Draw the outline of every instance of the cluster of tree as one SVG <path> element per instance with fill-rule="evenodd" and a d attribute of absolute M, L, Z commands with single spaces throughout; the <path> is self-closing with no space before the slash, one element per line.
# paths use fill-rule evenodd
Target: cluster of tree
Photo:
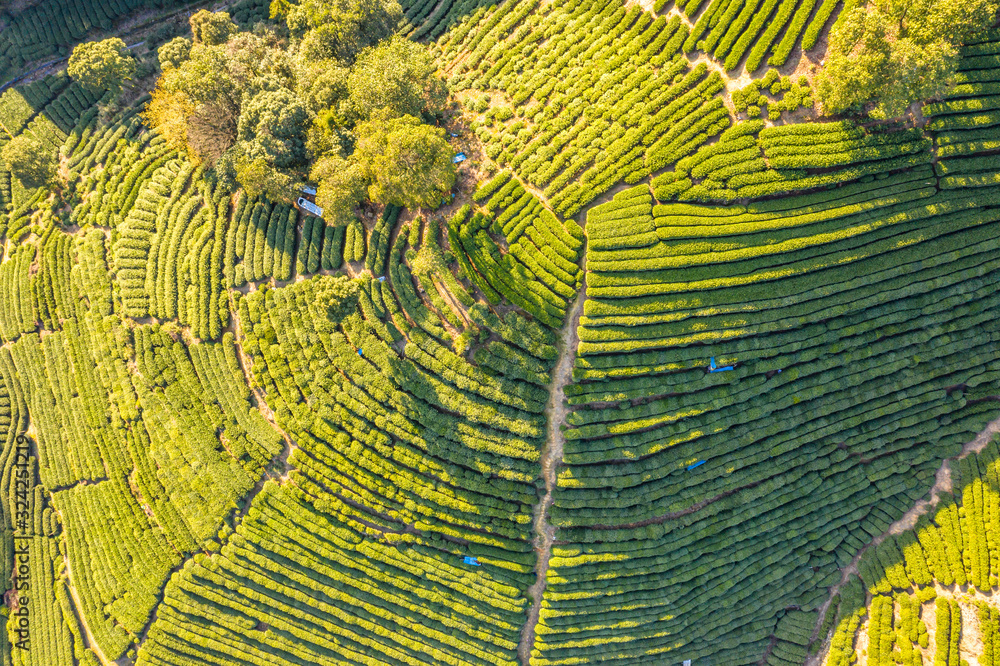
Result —
<path fill-rule="evenodd" d="M 849 11 L 837 22 L 831 34 L 826 62 L 816 81 L 816 90 L 826 113 L 860 110 L 869 102 L 874 103 L 869 115 L 875 118 L 886 119 L 902 116 L 911 102 L 941 96 L 952 84 L 959 58 L 959 46 L 977 33 L 994 24 L 1000 4 L 995 0 L 875 0 Z"/>
<path fill-rule="evenodd" d="M 118 94 L 126 82 L 134 76 L 136 69 L 136 62 L 121 39 L 111 38 L 101 41 L 84 42 L 75 47 L 68 62 L 67 72 L 72 78 L 89 91 L 99 94 L 109 91 Z M 17 136 L 11 135 L 9 140 L 0 151 L 0 158 L 26 189 L 51 186 L 58 181 L 58 158 L 53 148 L 29 128 Z"/>
<path fill-rule="evenodd" d="M 367 197 L 377 202 L 410 207 L 435 207 L 454 182 L 455 172 L 444 131 L 427 123 L 442 113 L 447 94 L 426 51 L 414 43 L 391 35 L 402 13 L 396 0 L 278 0 L 272 4 L 272 13 L 285 19 L 287 35 L 260 26 L 251 32 L 239 31 L 226 12 L 199 11 L 191 17 L 192 38 L 175 38 L 158 49 L 162 73 L 144 116 L 174 146 L 210 167 L 227 184 L 242 186 L 251 196 L 262 195 L 277 201 L 292 199 L 304 180 L 318 183 L 317 201 L 333 224 L 350 221 L 354 206 Z"/>

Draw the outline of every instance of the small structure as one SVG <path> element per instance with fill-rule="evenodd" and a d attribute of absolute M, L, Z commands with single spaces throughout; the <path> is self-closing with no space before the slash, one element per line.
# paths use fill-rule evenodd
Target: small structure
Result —
<path fill-rule="evenodd" d="M 475 566 L 482 566 L 476 557 L 469 556 L 465 556 L 463 562 Z"/>
<path fill-rule="evenodd" d="M 704 464 L 705 464 L 706 460 L 700 460 L 688 466 L 687 467 L 687 471 L 690 471 Z"/>
<path fill-rule="evenodd" d="M 692 660 L 684 660 L 683 665 L 684 666 L 691 666 L 692 662 Z"/>
<path fill-rule="evenodd" d="M 714 357 L 711 357 L 710 361 L 709 372 L 712 373 L 733 370 L 735 366 L 717 366 Z"/>
<path fill-rule="evenodd" d="M 377 278 L 380 283 L 385 281 L 385 276 L 381 276 Z"/>
<path fill-rule="evenodd" d="M 310 186 L 303 186 L 300 191 L 308 196 L 314 196 L 318 193 L 316 189 Z"/>
<path fill-rule="evenodd" d="M 452 161 L 456 164 L 466 160 L 467 158 L 464 152 L 459 152 L 454 156 Z"/>
<path fill-rule="evenodd" d="M 305 212 L 314 216 L 322 218 L 323 209 L 304 198 L 299 197 L 296 203 L 299 208 Z"/>

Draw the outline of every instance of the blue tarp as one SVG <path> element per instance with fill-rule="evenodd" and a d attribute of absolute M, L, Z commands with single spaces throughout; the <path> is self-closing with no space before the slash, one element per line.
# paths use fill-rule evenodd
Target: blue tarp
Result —
<path fill-rule="evenodd" d="M 357 351 L 359 356 L 362 356 L 363 358 L 363 353 L 361 349 L 358 349 Z"/>
<path fill-rule="evenodd" d="M 477 558 L 469 556 L 464 556 L 464 563 L 469 564 L 475 566 L 481 566 L 481 565 Z"/>
<path fill-rule="evenodd" d="M 709 372 L 713 373 L 718 372 L 733 370 L 735 366 L 726 366 L 720 367 L 716 365 L 714 357 L 711 357 L 710 361 Z"/>
<path fill-rule="evenodd" d="M 453 163 L 459 163 L 467 159 L 466 154 L 465 156 L 464 152 L 458 152 L 453 158 Z"/>
<path fill-rule="evenodd" d="M 687 467 L 687 471 L 690 471 L 706 463 L 705 459 L 692 464 Z"/>

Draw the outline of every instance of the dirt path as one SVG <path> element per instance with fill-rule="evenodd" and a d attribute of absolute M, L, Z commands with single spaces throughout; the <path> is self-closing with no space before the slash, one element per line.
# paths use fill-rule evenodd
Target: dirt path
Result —
<path fill-rule="evenodd" d="M 896 535 L 913 528 L 920 516 L 929 512 L 940 500 L 940 495 L 952 492 L 952 482 L 950 474 L 950 463 L 982 451 L 989 443 L 995 435 L 1000 434 L 1000 418 L 989 423 L 972 441 L 965 444 L 960 455 L 944 459 L 935 476 L 935 482 L 930 491 L 928 498 L 919 501 L 898 520 L 891 524 L 887 530 L 860 550 L 848 565 L 842 569 L 842 576 L 840 581 L 830 589 L 829 597 L 820 608 L 819 617 L 812 636 L 813 641 L 817 637 L 823 619 L 834 597 L 852 574 L 857 574 L 859 562 L 864 553 L 872 547 L 876 547 L 890 535 Z M 823 649 L 806 660 L 805 666 L 820 666 L 825 658 L 828 646 L 824 645 Z"/>
<path fill-rule="evenodd" d="M 122 657 L 116 661 L 111 661 L 107 659 L 93 635 L 90 629 L 83 611 L 83 605 L 74 584 L 69 556 L 64 555 L 63 560 L 65 564 L 66 584 L 72 603 L 74 614 L 83 634 L 82 639 L 85 647 L 90 648 L 103 666 L 126 666 L 132 662 L 126 657 Z"/>
<path fill-rule="evenodd" d="M 542 451 L 541 465 L 545 486 L 545 494 L 535 508 L 534 520 L 537 580 L 526 592 L 532 601 L 527 620 L 522 630 L 518 653 L 522 666 L 528 666 L 535 637 L 535 628 L 539 618 L 551 550 L 557 528 L 548 521 L 549 511 L 552 505 L 558 467 L 562 462 L 564 439 L 561 428 L 567 413 L 563 388 L 572 380 L 572 369 L 579 341 L 577 330 L 586 297 L 586 285 L 584 284 L 577 296 L 568 315 L 559 339 L 560 356 L 552 374 L 549 402 L 546 409 L 548 427 L 547 438 Z M 586 257 L 585 249 L 583 264 L 585 270 Z"/>

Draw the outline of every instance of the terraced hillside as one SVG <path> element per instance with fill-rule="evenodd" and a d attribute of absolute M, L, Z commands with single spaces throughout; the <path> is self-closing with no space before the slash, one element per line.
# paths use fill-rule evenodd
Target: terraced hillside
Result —
<path fill-rule="evenodd" d="M 1 613 L 0 663 L 20 666 L 340 664 L 771 664 L 991 664 L 1000 661 L 1000 623 L 994 594 L 1000 574 L 1000 492 L 995 486 L 1000 388 L 1000 164 L 997 159 L 1000 32 L 992 31 L 964 47 L 956 86 L 907 124 L 817 116 L 803 72 L 839 11 L 835 2 L 657 3 L 443 0 L 404 3 L 402 31 L 432 51 L 457 103 L 444 122 L 452 149 L 467 154 L 451 197 L 433 211 L 367 204 L 340 226 L 232 185 L 149 128 L 140 115 L 150 95 L 114 102 L 60 73 L 10 87 L 0 97 L 0 147 L 25 134 L 59 156 L 57 186 L 30 188 L 0 164 L 0 457 Z M 90 24 L 60 28 L 98 6 L 69 0 L 54 19 L 55 3 L 31 5 L 0 30 L 11 45 L 6 77 L 80 39 Z M 232 9 L 241 26 L 264 19 L 265 4 L 246 0 Z M 92 22 L 105 31 L 139 6 L 118 3 Z M 333 312 L 345 289 L 352 292 L 347 313 Z"/>

